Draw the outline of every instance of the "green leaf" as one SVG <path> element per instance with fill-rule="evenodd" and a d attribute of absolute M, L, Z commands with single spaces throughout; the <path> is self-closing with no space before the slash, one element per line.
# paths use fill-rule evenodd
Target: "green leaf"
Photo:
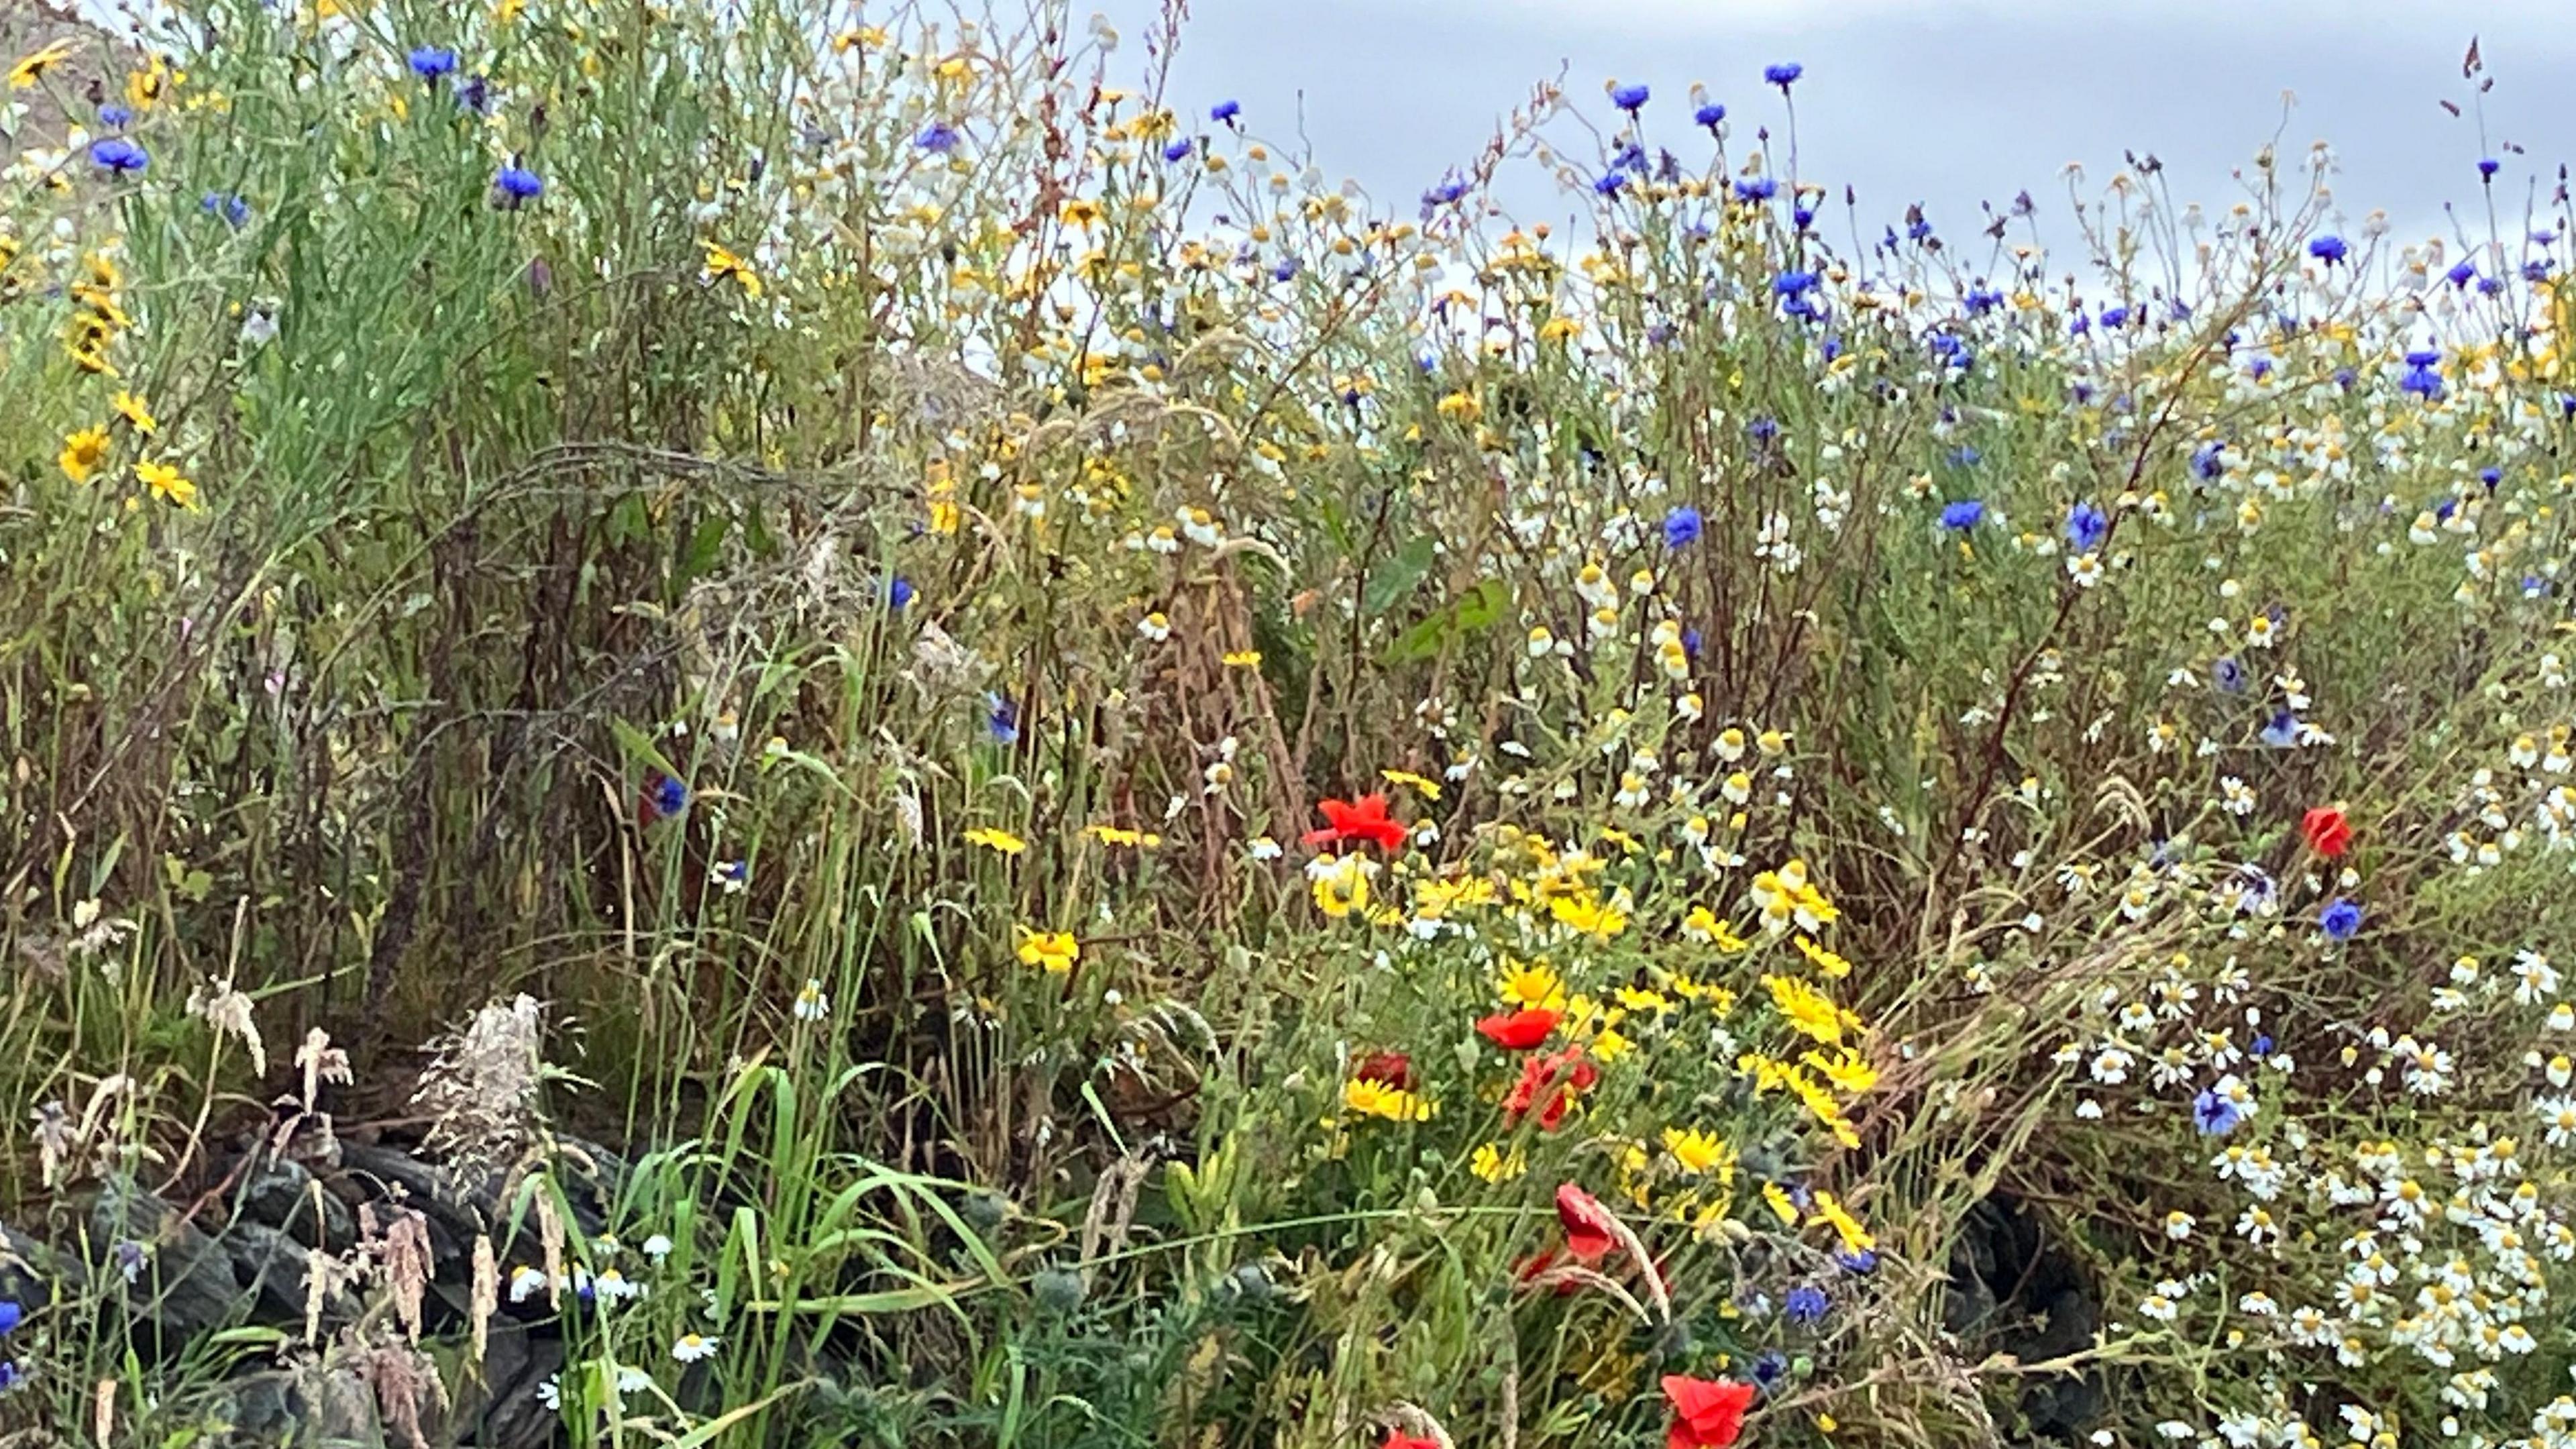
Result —
<path fill-rule="evenodd" d="M 658 750 L 647 735 L 624 721 L 612 718 L 609 723 L 613 738 L 630 764 L 644 764 L 672 778 L 678 778 L 680 773 Z"/>
<path fill-rule="evenodd" d="M 721 512 L 702 520 L 692 534 L 682 559 L 674 587 L 680 589 L 711 571 L 714 567 L 731 526 L 731 520 Z"/>
<path fill-rule="evenodd" d="M 1510 590 L 1500 580 L 1486 579 L 1455 600 L 1409 627 L 1392 642 L 1382 658 L 1389 665 L 1416 662 L 1436 656 L 1453 640 L 1488 628 L 1503 619 L 1510 602 Z"/>
<path fill-rule="evenodd" d="M 1428 535 L 1411 540 L 1400 553 L 1367 579 L 1362 596 L 1362 613 L 1372 617 L 1381 615 L 1410 595 L 1429 571 L 1436 557 L 1437 541 Z"/>

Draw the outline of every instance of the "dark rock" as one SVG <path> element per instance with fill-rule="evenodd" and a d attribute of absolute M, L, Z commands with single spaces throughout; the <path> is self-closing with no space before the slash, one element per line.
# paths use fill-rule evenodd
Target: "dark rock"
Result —
<path fill-rule="evenodd" d="M 355 1240 L 355 1221 L 348 1205 L 336 1195 L 319 1189 L 309 1168 L 294 1159 L 269 1157 L 263 1151 L 261 1160 L 246 1173 L 236 1201 L 244 1217 L 285 1232 L 306 1247 L 345 1248 Z"/>
<path fill-rule="evenodd" d="M 1974 1341 L 1981 1351 L 2004 1352 L 2028 1364 L 2064 1357 L 2090 1345 L 2101 1321 L 2099 1296 L 2072 1251 L 2038 1214 L 2010 1194 L 1999 1192 L 1975 1204 L 1962 1218 L 1950 1255 L 1943 1325 L 1954 1334 Z M 2103 1384 L 2097 1372 L 2030 1377 L 2023 1385 L 2019 1410 L 2032 1432 L 2046 1439 L 2071 1443 L 2082 1439 L 2100 1420 L 2105 1409 Z"/>
<path fill-rule="evenodd" d="M 461 1394 L 456 1421 L 470 1426 L 465 1441 L 479 1449 L 548 1449 L 558 1440 L 559 1414 L 537 1398 L 538 1385 L 561 1370 L 565 1357 L 560 1339 L 539 1337 L 526 1326 L 495 1320 L 478 1383 Z"/>
<path fill-rule="evenodd" d="M 170 1203 L 148 1192 L 126 1186 L 106 1189 L 92 1203 L 89 1215 L 90 1242 L 107 1255 L 97 1270 L 125 1275 L 131 1265 L 126 1300 L 130 1314 L 153 1328 L 161 1354 L 177 1353 L 198 1335 L 229 1321 L 244 1301 L 228 1252 Z"/>
<path fill-rule="evenodd" d="M 434 1264 L 442 1276 L 467 1260 L 473 1239 L 495 1215 L 495 1201 L 488 1187 L 461 1185 L 447 1173 L 400 1150 L 380 1145 L 342 1144 L 342 1180 L 360 1190 L 360 1201 L 399 1200 L 403 1206 L 420 1211 L 427 1222 Z"/>
<path fill-rule="evenodd" d="M 31 1311 L 52 1304 L 57 1287 L 68 1296 L 77 1296 L 87 1281 L 86 1267 L 77 1257 L 56 1252 L 42 1242 L 0 1224 L 0 1298 L 12 1299 Z"/>

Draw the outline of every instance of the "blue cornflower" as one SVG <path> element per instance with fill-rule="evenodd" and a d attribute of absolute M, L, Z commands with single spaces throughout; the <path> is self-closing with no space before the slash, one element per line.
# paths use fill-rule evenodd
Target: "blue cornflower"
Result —
<path fill-rule="evenodd" d="M 102 169 L 119 176 L 144 171 L 149 165 L 148 153 L 137 143 L 125 137 L 110 137 L 94 142 L 90 149 L 90 157 L 93 163 Z"/>
<path fill-rule="evenodd" d="M 1241 107 L 1235 99 L 1225 99 L 1215 104 L 1209 112 L 1211 120 L 1219 123 L 1232 124 L 1240 114 Z"/>
<path fill-rule="evenodd" d="M 2544 258 L 2534 258 L 2524 264 L 2522 274 L 2527 282 L 2543 282 L 2548 280 L 2551 274 L 2549 262 Z"/>
<path fill-rule="evenodd" d="M 1626 183 L 1628 178 L 1620 171 L 1612 170 L 1605 173 L 1594 182 L 1593 189 L 1602 196 L 1614 196 Z"/>
<path fill-rule="evenodd" d="M 2481 278 L 2477 285 L 2481 295 L 2490 296 L 2501 295 L 2505 289 L 2505 281 L 2497 277 Z"/>
<path fill-rule="evenodd" d="M 1641 83 L 1618 87 L 1611 92 L 1611 98 L 1615 106 L 1632 114 L 1640 110 L 1650 99 L 1650 89 L 1648 85 Z"/>
<path fill-rule="evenodd" d="M 961 141 L 961 134 L 955 127 L 943 121 L 933 121 L 922 130 L 915 139 L 915 145 L 919 149 L 943 156 L 950 154 Z"/>
<path fill-rule="evenodd" d="M 1166 162 L 1176 162 L 1187 158 L 1194 150 L 1194 143 L 1186 139 L 1176 139 L 1166 144 L 1162 153 Z"/>
<path fill-rule="evenodd" d="M 1981 316 L 2000 308 L 2007 300 L 2001 292 L 1982 285 L 1972 287 L 1963 294 L 1962 302 L 1966 311 L 1972 316 Z"/>
<path fill-rule="evenodd" d="M 14 1360 L 0 1361 L 0 1394 L 5 1394 L 23 1386 L 28 1377 L 28 1373 L 20 1363 Z"/>
<path fill-rule="evenodd" d="M 1779 274 L 1773 281 L 1773 291 L 1779 296 L 1792 298 L 1797 297 L 1817 286 L 1819 281 L 1818 273 L 1805 270 L 1791 270 Z"/>
<path fill-rule="evenodd" d="M 1682 638 L 1682 642 L 1686 658 L 1697 660 L 1702 647 L 1703 639 L 1701 631 L 1694 625 L 1685 628 Z"/>
<path fill-rule="evenodd" d="M 1767 1388 L 1778 1380 L 1790 1368 L 1787 1356 L 1777 1350 L 1766 1350 L 1756 1357 L 1752 1366 L 1752 1375 L 1757 1384 Z"/>
<path fill-rule="evenodd" d="M 1944 506 L 1940 516 L 1941 526 L 1945 529 L 1962 532 L 1972 529 L 1980 523 L 1986 507 L 1980 499 L 1966 499 L 1951 502 Z"/>
<path fill-rule="evenodd" d="M 2098 549 L 2109 531 L 2110 522 L 2106 514 L 2097 506 L 2088 501 L 2077 503 L 2069 512 L 2065 525 L 2065 535 L 2070 545 L 2079 553 L 2088 553 Z"/>
<path fill-rule="evenodd" d="M 1724 105 L 1716 103 L 1708 103 L 1700 106 L 1695 110 L 1693 119 L 1696 124 L 1713 130 L 1717 126 L 1725 119 L 1727 113 Z"/>
<path fill-rule="evenodd" d="M 2327 234 L 2314 237 L 2308 242 L 2307 251 L 2310 256 L 2326 263 L 2329 267 L 2344 260 L 2348 254 L 2348 244 L 2337 235 Z"/>
<path fill-rule="evenodd" d="M 997 693 L 988 693 L 985 698 L 987 731 L 997 743 L 1007 746 L 1018 744 L 1021 734 L 1018 708 L 1011 700 Z"/>
<path fill-rule="evenodd" d="M 0 1335 L 4 1335 L 13 1331 L 23 1322 L 24 1316 L 23 1306 L 14 1299 L 0 1299 Z"/>
<path fill-rule="evenodd" d="M 2495 158 L 2482 158 L 2477 163 L 2477 168 L 2483 180 L 2494 178 L 2500 169 L 2501 163 Z"/>
<path fill-rule="evenodd" d="M 717 862 L 711 871 L 715 881 L 729 892 L 739 891 L 748 884 L 748 863 L 744 859 Z"/>
<path fill-rule="evenodd" d="M 101 125 L 111 130 L 121 130 L 132 122 L 133 112 L 124 105 L 111 103 L 102 107 L 99 112 L 99 118 Z"/>
<path fill-rule="evenodd" d="M 2412 365 L 2401 377 L 2399 384 L 2402 391 L 2419 395 L 2428 402 L 2437 400 L 2443 395 L 2444 385 L 2438 373 L 2428 365 Z"/>
<path fill-rule="evenodd" d="M 1426 207 L 1454 204 L 1467 194 L 1469 186 L 1465 180 L 1452 177 L 1425 192 L 1423 198 Z"/>
<path fill-rule="evenodd" d="M 2193 1108 L 2195 1125 L 2203 1135 L 2226 1135 L 2244 1120 L 2245 1114 L 2235 1101 L 2213 1088 L 2205 1089 L 2195 1098 Z"/>
<path fill-rule="evenodd" d="M 2275 713 L 2269 722 L 2257 734 L 2263 745 L 2274 748 L 2289 748 L 2298 744 L 2301 732 L 2300 723 L 2292 712 L 2285 709 Z"/>
<path fill-rule="evenodd" d="M 2224 453 L 2226 444 L 2220 440 L 2210 440 L 2200 445 L 2192 455 L 2191 467 L 2195 476 L 2204 480 L 2214 480 L 2222 477 L 2225 470 Z"/>
<path fill-rule="evenodd" d="M 1290 257 L 1281 259 L 1271 271 L 1275 281 L 1286 282 L 1293 280 L 1298 273 L 1300 264 L 1296 258 Z"/>
<path fill-rule="evenodd" d="M 2477 273 L 2473 263 L 2464 260 L 2454 264 L 2444 275 L 2455 287 L 2463 287 L 2476 278 Z"/>
<path fill-rule="evenodd" d="M 494 185 L 512 208 L 543 194 L 544 186 L 542 179 L 532 171 L 514 163 L 502 167 L 496 175 Z"/>
<path fill-rule="evenodd" d="M 2502 475 L 2501 468 L 2490 466 L 2481 470 L 2479 476 L 2483 484 L 2491 491 L 2500 483 Z"/>
<path fill-rule="evenodd" d="M 1767 202 L 1776 195 L 1777 185 L 1775 180 L 1767 175 L 1750 178 L 1739 179 L 1733 183 L 1733 194 L 1739 202 Z"/>
<path fill-rule="evenodd" d="M 1802 205 L 1793 207 L 1792 214 L 1793 224 L 1802 231 L 1812 224 L 1815 214 L 1812 208 Z"/>
<path fill-rule="evenodd" d="M 2098 320 L 2103 327 L 2116 330 L 2125 325 L 2129 317 L 2129 309 L 2124 306 L 2115 306 L 2103 310 L 2099 315 Z"/>
<path fill-rule="evenodd" d="M 1704 523 L 1701 512 L 1690 504 L 1675 506 L 1668 514 L 1663 524 L 1663 535 L 1668 548 L 1678 550 L 1696 542 L 1702 535 Z"/>
<path fill-rule="evenodd" d="M 456 89 L 456 99 L 458 104 L 478 114 L 489 114 L 491 86 L 487 77 L 479 74 L 471 77 Z"/>
<path fill-rule="evenodd" d="M 887 603 L 890 608 L 898 611 L 908 607 L 916 595 L 916 588 L 907 578 L 897 576 L 889 582 L 887 593 Z"/>
<path fill-rule="evenodd" d="M 412 49 L 408 56 L 408 66 L 414 74 L 425 80 L 433 82 L 454 72 L 458 65 L 457 54 L 451 49 L 424 46 Z"/>
<path fill-rule="evenodd" d="M 1874 1272 L 1879 1265 L 1880 1257 L 1877 1251 L 1868 1247 L 1855 1251 L 1837 1251 L 1836 1261 L 1845 1271 L 1858 1276 L 1864 1276 Z"/>
<path fill-rule="evenodd" d="M 1764 83 L 1781 88 L 1785 94 L 1791 85 L 1801 78 L 1803 71 L 1802 64 L 1795 62 L 1770 64 L 1766 66 L 1763 73 Z"/>
<path fill-rule="evenodd" d="M 2338 942 L 2348 941 L 2357 933 L 2362 924 L 2363 912 L 2359 905 L 2344 898 L 2335 898 L 2320 912 L 2319 926 L 2327 937 Z"/>
<path fill-rule="evenodd" d="M 1746 431 L 1749 438 L 1756 443 L 1767 443 L 1777 438 L 1780 431 L 1780 425 L 1776 420 L 1766 416 L 1757 416 L 1746 425 Z"/>
<path fill-rule="evenodd" d="M 660 818 L 676 817 L 684 812 L 690 799 L 690 790 L 681 780 L 665 775 L 657 775 L 650 788 L 649 797 L 654 810 Z"/>
<path fill-rule="evenodd" d="M 2274 1038 L 2267 1033 L 2256 1035 L 2249 1048 L 2250 1055 L 2258 1058 L 2268 1056 L 2274 1048 Z"/>
<path fill-rule="evenodd" d="M 210 215 L 219 216 L 236 229 L 248 222 L 250 211 L 249 203 L 240 195 L 208 191 L 201 200 L 201 209 Z"/>
<path fill-rule="evenodd" d="M 2243 692 L 2247 681 L 2247 674 L 2243 665 L 2232 656 L 2222 656 L 2213 663 L 2212 670 L 2213 683 L 2224 693 L 2235 694 Z"/>
<path fill-rule="evenodd" d="M 1815 1286 L 1803 1284 L 1792 1288 L 1784 1295 L 1783 1308 L 1786 1315 L 1792 1322 L 1804 1326 L 1818 1323 L 1830 1309 L 1830 1301 L 1825 1293 Z"/>

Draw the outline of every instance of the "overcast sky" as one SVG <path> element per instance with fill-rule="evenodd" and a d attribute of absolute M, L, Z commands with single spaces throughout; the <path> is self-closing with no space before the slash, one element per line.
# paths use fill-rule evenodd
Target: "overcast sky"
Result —
<path fill-rule="evenodd" d="M 1650 83 L 1649 138 L 1697 161 L 1687 89 L 1698 80 L 1730 108 L 1733 156 L 1750 147 L 1752 126 L 1782 119 L 1780 96 L 1759 80 L 1766 62 L 1798 60 L 1806 70 L 1796 89 L 1801 170 L 1806 179 L 1857 187 L 1864 222 L 1894 221 L 1918 199 L 1943 231 L 1965 238 L 1980 225 L 1979 201 L 2003 205 L 2026 187 L 2051 215 L 2066 216 L 2065 163 L 2084 162 L 2095 192 L 2131 149 L 2163 158 L 2177 198 L 2220 210 L 2239 196 L 2228 174 L 2279 131 L 2287 160 L 2321 137 L 2340 155 L 2334 200 L 2351 228 L 2381 207 L 2407 242 L 2443 228 L 2443 202 L 2459 202 L 2484 227 L 2475 163 L 2485 153 L 2506 161 L 2496 192 L 2508 236 L 2517 236 L 2528 187 L 2545 203 L 2576 129 L 2576 0 L 1198 0 L 1179 53 L 1172 99 L 1189 110 L 1234 97 L 1255 134 L 1292 143 L 1300 123 L 1327 175 L 1355 178 L 1396 211 L 1477 149 L 1532 82 L 1564 73 L 1567 92 L 1597 118 L 1609 116 L 1604 79 Z M 2490 77 L 2483 150 L 2475 117 L 2452 119 L 2437 102 L 2472 100 L 2460 60 L 2475 33 Z M 1104 8 L 1127 39 L 1120 60 L 1139 69 L 1152 0 L 1116 0 Z M 1503 198 L 1523 215 L 1564 214 L 1544 180 L 1528 170 Z M 2298 97 L 2283 126 L 2283 91 Z"/>

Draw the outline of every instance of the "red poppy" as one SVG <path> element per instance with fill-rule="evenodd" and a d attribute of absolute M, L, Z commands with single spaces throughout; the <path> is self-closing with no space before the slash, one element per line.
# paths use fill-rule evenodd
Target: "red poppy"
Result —
<path fill-rule="evenodd" d="M 1667 1375 L 1661 1380 L 1664 1392 L 1676 1415 L 1668 1433 L 1667 1449 L 1723 1449 L 1736 1443 L 1741 1432 L 1743 1416 L 1755 1396 L 1756 1386 L 1750 1382 L 1708 1380 L 1679 1375 Z"/>
<path fill-rule="evenodd" d="M 1596 1084 L 1599 1072 L 1584 1056 L 1580 1047 L 1571 1047 L 1559 1052 L 1525 1059 L 1521 1075 L 1503 1103 L 1508 1116 L 1515 1118 L 1536 1108 L 1542 1130 L 1555 1131 L 1579 1094 Z"/>
<path fill-rule="evenodd" d="M 1552 1247 L 1540 1250 L 1523 1260 L 1516 1275 L 1516 1281 L 1523 1286 L 1531 1285 L 1557 1266 L 1561 1255 L 1558 1249 Z M 1554 1284 L 1555 1294 L 1560 1297 L 1572 1296 L 1585 1285 L 1570 1278 Z"/>
<path fill-rule="evenodd" d="M 2343 811 L 2332 807 L 2317 807 L 2306 810 L 2301 821 L 2302 832 L 2310 848 L 2319 855 L 2329 859 L 2340 857 L 2349 849 L 2354 834 Z"/>
<path fill-rule="evenodd" d="M 1391 853 L 1399 852 L 1409 835 L 1409 827 L 1388 817 L 1386 797 L 1371 793 L 1355 803 L 1332 799 L 1320 800 L 1318 808 L 1328 821 L 1328 827 L 1307 832 L 1303 839 L 1309 845 L 1355 840 L 1372 842 Z"/>
<path fill-rule="evenodd" d="M 1615 1221 L 1596 1198 L 1572 1183 L 1560 1184 L 1556 1194 L 1556 1204 L 1565 1233 L 1567 1249 L 1577 1261 L 1588 1267 L 1596 1265 L 1619 1245 Z"/>
<path fill-rule="evenodd" d="M 1519 1051 L 1530 1050 L 1544 1043 L 1561 1019 L 1561 1012 L 1545 1009 L 1525 1009 L 1514 1012 L 1499 1013 L 1479 1020 L 1476 1024 L 1477 1031 L 1507 1050 Z"/>
<path fill-rule="evenodd" d="M 1375 1083 L 1394 1090 L 1410 1090 L 1413 1085 L 1413 1075 L 1409 1057 L 1401 1052 L 1377 1052 L 1361 1060 L 1353 1072 L 1354 1079 Z"/>
<path fill-rule="evenodd" d="M 1380 1449 L 1441 1449 L 1437 1440 L 1410 1436 L 1390 1427 Z"/>

